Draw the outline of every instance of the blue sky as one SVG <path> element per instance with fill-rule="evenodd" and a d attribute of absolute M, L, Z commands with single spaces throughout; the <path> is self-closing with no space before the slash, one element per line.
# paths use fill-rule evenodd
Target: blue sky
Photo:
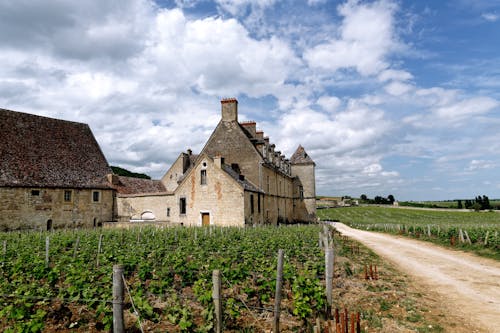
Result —
<path fill-rule="evenodd" d="M 281 151 L 290 157 L 300 142 L 316 162 L 317 192 L 324 195 L 392 195 L 401 200 L 429 200 L 469 198 L 484 194 L 492 198 L 500 198 L 500 180 L 497 176 L 500 164 L 498 132 L 500 123 L 500 0 L 412 1 L 367 1 L 191 0 L 55 1 L 3 0 L 0 6 L 0 107 L 86 123 L 90 125 L 110 164 L 161 177 L 181 151 L 191 148 L 195 153 L 200 150 L 220 118 L 220 98 L 235 97 L 239 100 L 240 120 L 255 120 Z"/>

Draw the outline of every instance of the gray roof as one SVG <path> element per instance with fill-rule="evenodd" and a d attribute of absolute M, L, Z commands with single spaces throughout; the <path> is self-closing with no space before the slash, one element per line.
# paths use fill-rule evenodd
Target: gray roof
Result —
<path fill-rule="evenodd" d="M 259 192 L 263 193 L 263 192 L 250 182 L 244 178 L 243 179 L 241 178 L 239 173 L 232 169 L 229 165 L 223 164 L 222 169 L 241 185 L 244 189 L 245 190 L 255 192 Z"/>
<path fill-rule="evenodd" d="M 310 164 L 315 165 L 315 163 L 307 153 L 304 148 L 300 145 L 299 145 L 297 149 L 290 159 L 290 163 L 296 165 L 306 165 Z"/>
<path fill-rule="evenodd" d="M 166 190 L 163 184 L 158 180 L 145 179 L 121 176 L 118 176 L 118 184 L 113 186 L 119 194 L 123 194 L 125 195 L 129 194 L 156 193 L 166 193 Z"/>

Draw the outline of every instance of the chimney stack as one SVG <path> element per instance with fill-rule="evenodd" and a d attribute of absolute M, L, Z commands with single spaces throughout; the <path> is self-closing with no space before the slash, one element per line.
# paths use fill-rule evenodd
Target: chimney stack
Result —
<path fill-rule="evenodd" d="M 222 120 L 228 122 L 234 121 L 238 122 L 238 101 L 234 98 L 229 98 L 227 99 L 222 99 L 221 102 Z"/>
<path fill-rule="evenodd" d="M 246 121 L 239 124 L 244 128 L 245 128 L 252 138 L 256 138 L 256 122 L 254 121 Z"/>

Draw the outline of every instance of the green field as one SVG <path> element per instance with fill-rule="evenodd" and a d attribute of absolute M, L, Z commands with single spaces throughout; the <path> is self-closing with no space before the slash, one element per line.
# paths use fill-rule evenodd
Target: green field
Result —
<path fill-rule="evenodd" d="M 350 207 L 318 210 L 318 216 L 323 220 L 340 221 L 352 227 L 361 229 L 387 232 L 416 237 L 444 245 L 456 247 L 465 250 L 472 251 L 484 256 L 500 259 L 500 213 L 494 212 L 481 212 L 447 211 L 399 208 L 372 206 L 362 206 L 358 207 Z M 460 230 L 465 238 L 465 232 L 469 237 L 470 241 L 460 242 Z"/>
<path fill-rule="evenodd" d="M 0 332 L 109 332 L 112 326 L 112 268 L 114 264 L 123 264 L 126 284 L 125 313 L 127 332 L 139 332 L 139 325 L 143 326 L 145 332 L 213 332 L 214 310 L 212 296 L 212 270 L 219 269 L 222 276 L 222 288 L 224 332 L 262 332 L 271 330 L 274 305 L 277 255 L 278 249 L 284 249 L 283 288 L 281 304 L 281 332 L 310 332 L 317 318 L 323 316 L 325 308 L 324 251 L 318 243 L 321 225 L 246 228 L 167 228 L 139 227 L 128 230 L 72 230 L 48 232 L 20 232 L 0 233 L 1 254 L 0 263 Z M 386 332 L 385 326 L 419 332 L 442 332 L 447 323 L 445 315 L 438 309 L 429 310 L 429 306 L 419 292 L 409 287 L 408 280 L 369 250 L 350 240 L 334 235 L 335 259 L 333 307 L 361 313 L 362 332 Z M 365 279 L 367 265 L 377 265 L 380 278 L 375 281 Z M 46 262 L 46 242 L 48 236 L 50 261 Z"/>

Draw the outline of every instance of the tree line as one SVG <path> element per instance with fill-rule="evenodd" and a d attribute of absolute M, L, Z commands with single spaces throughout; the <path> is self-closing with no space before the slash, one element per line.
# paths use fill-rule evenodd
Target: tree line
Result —
<path fill-rule="evenodd" d="M 360 197 L 361 202 L 364 203 L 371 204 L 390 205 L 394 204 L 395 200 L 395 197 L 391 194 L 386 197 L 378 196 L 376 196 L 372 199 L 368 198 L 366 194 L 362 194 Z"/>
<path fill-rule="evenodd" d="M 492 207 L 490 203 L 489 198 L 485 195 L 482 196 L 478 195 L 472 200 L 464 200 L 464 202 L 462 205 L 462 200 L 458 200 L 457 204 L 457 208 L 460 209 L 464 208 L 469 209 L 473 209 L 477 211 L 482 210 L 488 210 L 492 209 Z"/>

